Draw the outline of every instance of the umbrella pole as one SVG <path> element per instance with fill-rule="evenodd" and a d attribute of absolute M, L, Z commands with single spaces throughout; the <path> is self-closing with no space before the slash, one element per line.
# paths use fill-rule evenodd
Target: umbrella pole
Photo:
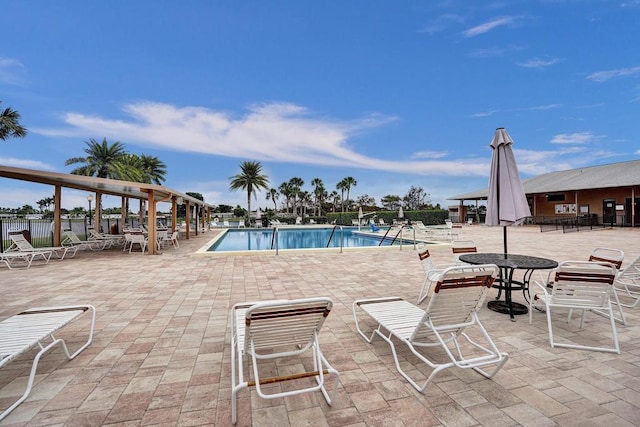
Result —
<path fill-rule="evenodd" d="M 503 226 L 503 240 L 504 254 L 506 260 L 508 252 L 507 247 L 507 226 Z"/>

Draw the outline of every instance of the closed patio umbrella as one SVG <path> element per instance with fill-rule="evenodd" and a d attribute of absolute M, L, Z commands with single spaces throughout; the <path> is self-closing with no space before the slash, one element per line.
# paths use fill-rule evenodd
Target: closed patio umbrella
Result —
<path fill-rule="evenodd" d="M 398 218 L 401 219 L 405 218 L 404 217 L 403 208 L 404 207 L 400 206 L 398 214 Z"/>
<path fill-rule="evenodd" d="M 532 216 L 520 178 L 512 148 L 513 140 L 504 128 L 498 128 L 490 144 L 493 150 L 489 182 L 489 192 L 487 201 L 486 226 L 503 226 L 503 235 L 504 253 L 508 254 L 507 239 L 507 226 L 520 223 L 527 217 Z"/>
<path fill-rule="evenodd" d="M 360 226 L 362 222 L 362 218 L 364 217 L 362 207 L 359 207 L 358 216 L 358 229 L 360 229 Z"/>

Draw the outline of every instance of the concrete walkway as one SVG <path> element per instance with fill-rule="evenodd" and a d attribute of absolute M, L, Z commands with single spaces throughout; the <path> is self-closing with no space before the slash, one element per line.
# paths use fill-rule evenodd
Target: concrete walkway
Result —
<path fill-rule="evenodd" d="M 350 307 L 355 298 L 398 295 L 414 303 L 422 282 L 422 269 L 414 247 L 336 252 L 300 251 L 266 255 L 202 256 L 193 253 L 210 240 L 216 231 L 180 242 L 180 249 L 166 248 L 161 255 L 126 254 L 118 250 L 80 253 L 74 258 L 10 270 L 0 265 L 0 320 L 34 306 L 91 303 L 98 309 L 94 344 L 69 363 L 59 348 L 42 358 L 32 395 L 0 424 L 10 426 L 67 426 L 230 425 L 230 362 L 229 309 L 235 302 L 281 298 L 328 296 L 336 303 L 320 335 L 324 355 L 342 373 L 335 406 L 329 407 L 319 394 L 307 394 L 286 399 L 262 400 L 252 390 L 240 392 L 238 426 L 455 426 L 572 425 L 631 426 L 640 424 L 640 307 L 626 310 L 629 326 L 618 326 L 622 355 L 550 348 L 545 315 L 536 311 L 532 325 L 524 315 L 511 322 L 508 316 L 483 309 L 480 316 L 499 348 L 512 356 L 503 369 L 491 381 L 467 370 L 451 369 L 441 374 L 424 394 L 417 393 L 396 371 L 388 346 L 380 340 L 369 346 L 356 335 Z M 587 259 L 593 246 L 615 247 L 625 250 L 625 266 L 640 253 L 640 229 L 611 229 L 567 234 L 541 233 L 537 227 L 509 227 L 509 252 L 552 258 L 556 260 Z M 25 355 L 0 370 L 0 408 L 5 408 L 23 391 L 32 358 Z M 502 247 L 502 229 L 474 225 L 461 228 L 461 239 L 473 239 L 481 252 L 500 252 Z M 588 315 L 585 330 L 566 333 L 584 340 L 608 341 L 606 318 Z M 453 260 L 449 245 L 436 245 L 431 250 L 437 264 Z M 71 347 L 82 340 L 80 326 L 70 325 L 61 336 L 67 338 Z M 417 373 L 425 369 L 409 358 Z M 514 300 L 524 302 L 522 293 L 514 293 Z"/>

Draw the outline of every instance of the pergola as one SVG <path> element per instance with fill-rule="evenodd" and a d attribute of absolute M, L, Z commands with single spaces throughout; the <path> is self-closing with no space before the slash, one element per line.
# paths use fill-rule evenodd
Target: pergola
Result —
<path fill-rule="evenodd" d="M 96 207 L 94 215 L 96 224 L 100 224 L 101 195 L 113 195 L 122 197 L 122 205 L 121 230 L 124 226 L 125 220 L 126 199 L 138 199 L 141 204 L 141 216 L 143 212 L 142 207 L 144 201 L 148 203 L 148 223 L 152 225 L 149 229 L 149 242 L 156 242 L 156 204 L 166 202 L 172 204 L 172 231 L 176 230 L 177 214 L 176 205 L 184 203 L 186 207 L 186 238 L 189 239 L 190 231 L 190 207 L 194 206 L 206 210 L 208 222 L 210 218 L 210 212 L 213 206 L 186 194 L 161 185 L 150 184 L 93 177 L 12 167 L 0 165 L 0 177 L 50 185 L 54 186 L 54 222 L 57 226 L 54 230 L 54 245 L 59 246 L 61 242 L 61 208 L 62 188 L 70 188 L 95 193 Z M 148 253 L 152 255 L 157 253 L 156 244 L 150 244 Z M 205 218 L 201 214 L 203 229 Z M 197 226 L 194 233 L 198 233 Z"/>

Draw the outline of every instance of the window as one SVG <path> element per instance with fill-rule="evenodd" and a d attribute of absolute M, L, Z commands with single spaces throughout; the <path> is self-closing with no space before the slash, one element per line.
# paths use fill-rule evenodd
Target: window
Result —
<path fill-rule="evenodd" d="M 553 202 L 564 201 L 565 199 L 565 194 L 563 193 L 559 193 L 561 194 L 546 194 L 545 196 L 547 201 L 549 202 Z"/>

